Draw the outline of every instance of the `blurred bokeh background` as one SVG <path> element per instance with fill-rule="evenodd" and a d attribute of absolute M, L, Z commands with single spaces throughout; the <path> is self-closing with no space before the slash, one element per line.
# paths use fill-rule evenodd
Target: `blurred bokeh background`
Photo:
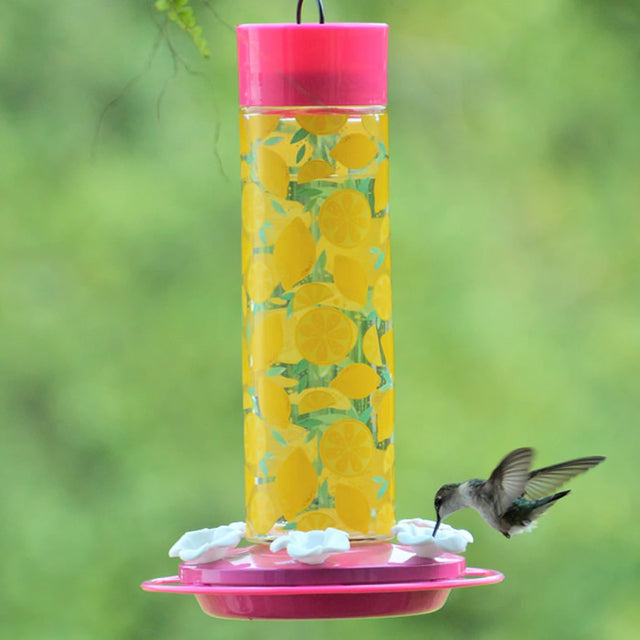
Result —
<path fill-rule="evenodd" d="M 183 531 L 243 519 L 240 341 L 240 236 L 235 23 L 293 20 L 295 0 L 191 0 L 213 55 L 204 61 L 185 33 L 165 23 L 150 0 L 4 2 L 0 24 L 0 538 L 4 634 L 18 639 L 278 638 L 300 633 L 313 640 L 339 633 L 367 638 L 500 639 L 531 637 L 628 640 L 640 629 L 640 556 L 638 471 L 640 396 L 640 3 L 634 0 L 453 1 L 325 0 L 329 20 L 390 22 L 391 199 L 397 372 L 397 515 L 432 517 L 432 494 L 441 483 L 485 475 L 511 447 L 536 446 L 541 466 L 581 455 L 606 454 L 606 464 L 573 482 L 574 493 L 549 514 L 535 533 L 506 541 L 471 512 L 453 515 L 449 522 L 474 532 L 467 563 L 502 570 L 507 580 L 498 586 L 456 591 L 440 613 L 403 619 L 280 623 L 216 621 L 201 613 L 193 597 L 142 593 L 142 580 L 176 573 L 166 551 Z M 305 18 L 315 20 L 315 3 L 306 2 Z"/>

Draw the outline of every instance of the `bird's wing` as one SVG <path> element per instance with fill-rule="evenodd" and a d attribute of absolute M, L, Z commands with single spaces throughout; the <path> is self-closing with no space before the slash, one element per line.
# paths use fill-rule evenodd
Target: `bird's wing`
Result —
<path fill-rule="evenodd" d="M 493 471 L 485 486 L 488 494 L 494 496 L 500 513 L 504 513 L 514 500 L 522 496 L 530 476 L 530 470 L 534 452 L 533 448 L 519 448 L 509 453 Z"/>
<path fill-rule="evenodd" d="M 532 471 L 524 491 L 524 498 L 531 500 L 538 499 L 546 496 L 555 491 L 573 477 L 584 472 L 602 462 L 605 458 L 601 456 L 593 456 L 573 460 L 566 462 L 553 465 Z"/>

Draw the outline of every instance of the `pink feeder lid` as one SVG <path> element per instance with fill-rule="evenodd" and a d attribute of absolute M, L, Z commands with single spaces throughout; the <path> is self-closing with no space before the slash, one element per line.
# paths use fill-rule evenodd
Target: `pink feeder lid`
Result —
<path fill-rule="evenodd" d="M 237 30 L 240 105 L 246 107 L 347 106 L 387 105 L 387 55 L 388 25 L 372 23 L 318 23 L 284 24 L 254 24 L 238 25 Z"/>

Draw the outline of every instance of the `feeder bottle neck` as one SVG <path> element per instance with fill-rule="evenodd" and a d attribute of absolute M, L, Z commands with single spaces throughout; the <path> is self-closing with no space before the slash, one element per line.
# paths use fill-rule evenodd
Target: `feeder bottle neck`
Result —
<path fill-rule="evenodd" d="M 321 24 L 250 24 L 237 26 L 240 107 L 354 106 L 387 105 L 387 59 L 388 25 L 371 23 L 343 23 Z"/>

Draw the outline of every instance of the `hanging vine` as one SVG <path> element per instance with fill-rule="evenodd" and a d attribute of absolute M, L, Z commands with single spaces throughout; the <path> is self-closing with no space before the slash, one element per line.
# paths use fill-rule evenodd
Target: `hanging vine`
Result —
<path fill-rule="evenodd" d="M 158 11 L 166 13 L 168 19 L 175 23 L 189 35 L 202 56 L 206 58 L 210 57 L 210 50 L 207 42 L 203 35 L 202 27 L 197 23 L 193 9 L 190 4 L 190 0 L 155 0 L 155 7 Z"/>

